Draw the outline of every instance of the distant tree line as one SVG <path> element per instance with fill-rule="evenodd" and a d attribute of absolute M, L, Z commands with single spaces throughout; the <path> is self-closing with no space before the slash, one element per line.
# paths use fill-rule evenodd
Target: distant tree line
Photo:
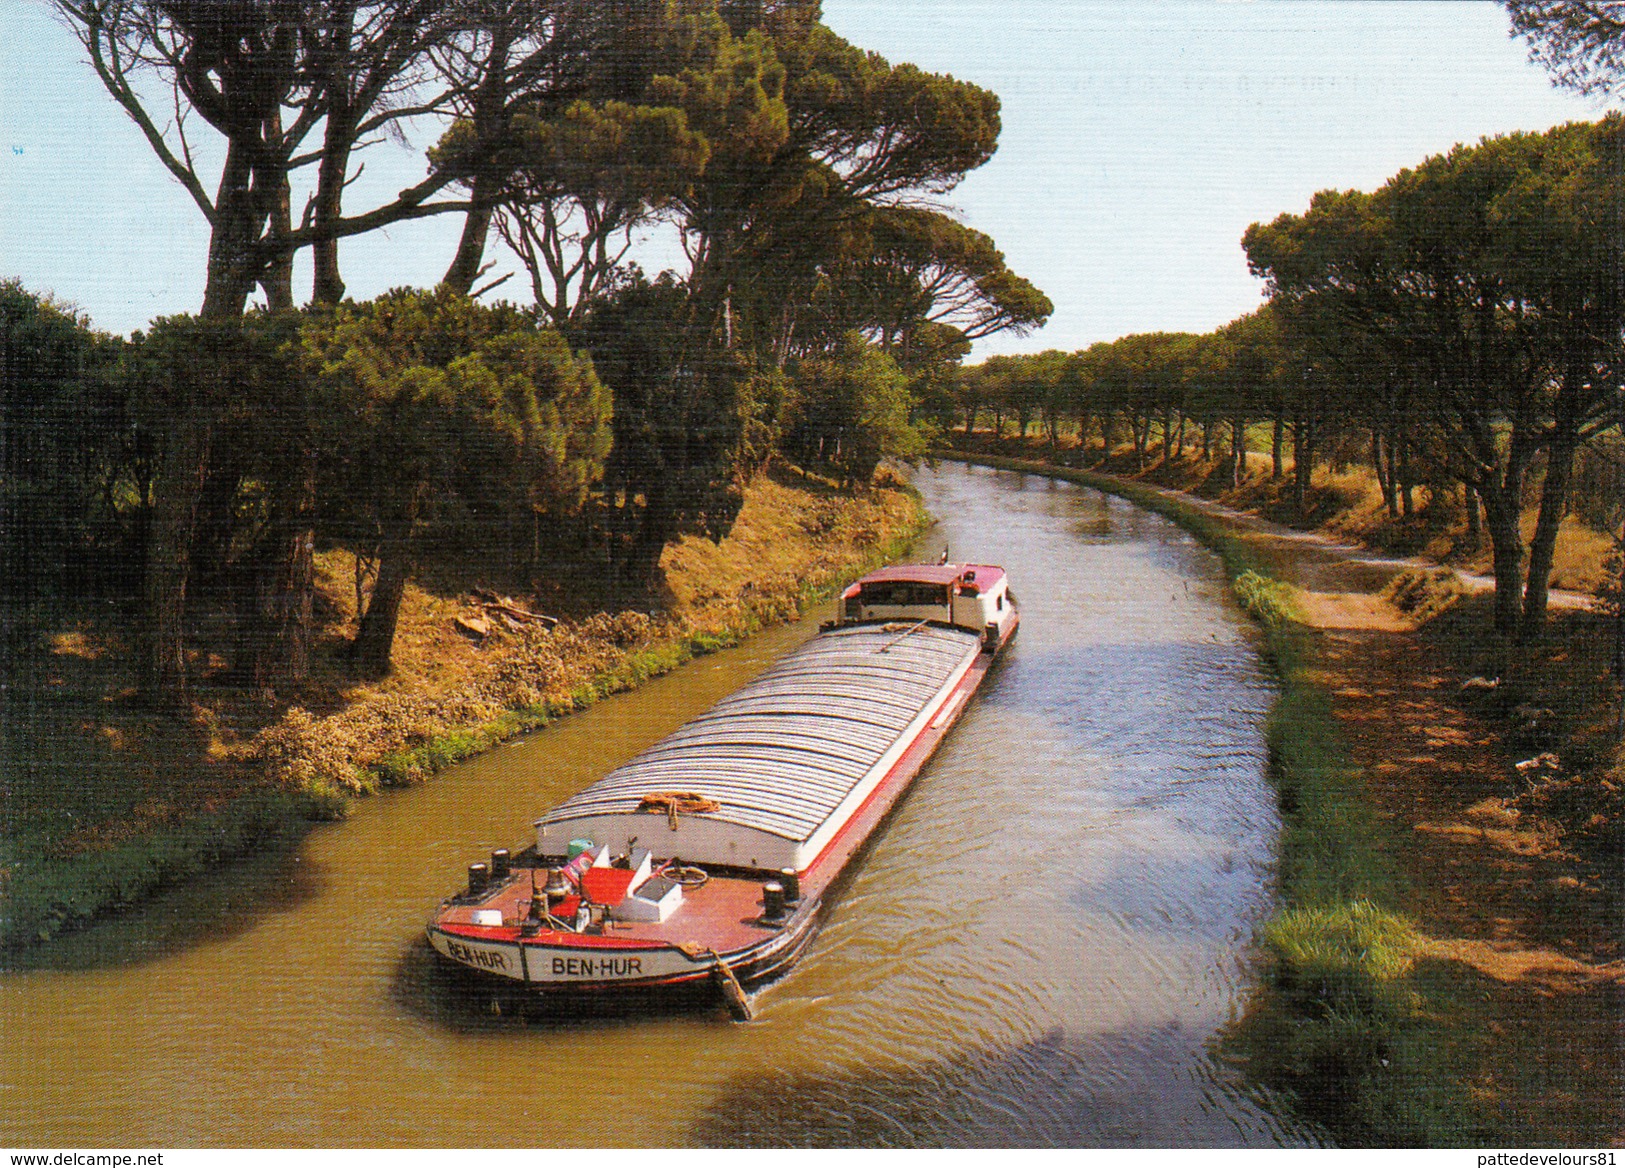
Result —
<path fill-rule="evenodd" d="M 1374 193 L 1322 191 L 1305 212 L 1250 227 L 1243 240 L 1251 268 L 1267 281 L 1269 304 L 1211 334 L 1138 334 L 1076 352 L 993 358 L 961 372 L 954 397 L 966 432 L 990 412 L 997 429 L 1010 417 L 1023 437 L 1036 421 L 1054 444 L 1065 419 L 1085 444 L 1098 437 L 1103 454 L 1126 441 L 1142 468 L 1159 434 L 1162 458 L 1174 458 L 1191 441 L 1208 457 L 1215 438 L 1228 440 L 1229 473 L 1240 482 L 1249 425 L 1269 424 L 1275 477 L 1285 474 L 1283 448 L 1291 445 L 1296 505 L 1304 512 L 1312 469 L 1324 451 L 1369 459 L 1391 516 L 1410 516 L 1417 487 L 1460 492 L 1475 534 L 1481 521 L 1493 548 L 1497 626 L 1504 635 L 1534 636 L 1544 622 L 1555 541 L 1588 447 L 1608 441 L 1617 455 L 1625 406 L 1625 118 L 1612 114 L 1601 121 L 1486 139 L 1400 172 Z M 1538 520 L 1527 540 L 1518 521 L 1539 469 Z M 1619 525 L 1618 483 L 1613 507 L 1600 519 Z"/>
<path fill-rule="evenodd" d="M 189 615 L 203 599 L 233 613 L 232 678 L 255 687 L 298 685 L 308 668 L 316 544 L 335 541 L 356 550 L 363 614 L 352 652 L 361 672 L 387 670 L 402 590 L 419 556 L 454 547 L 520 572 L 567 543 L 600 549 L 606 573 L 648 581 L 667 542 L 687 532 L 724 535 L 738 510 L 743 482 L 777 450 L 862 482 L 884 455 L 916 456 L 926 445 L 919 403 L 942 389 L 976 336 L 1037 328 L 1052 310 L 1043 294 L 1009 269 L 991 240 L 946 216 L 933 202 L 995 151 L 998 98 L 975 86 L 866 54 L 823 27 L 810 0 L 247 0 L 56 0 L 100 79 L 197 204 L 211 231 L 206 286 L 199 314 L 161 319 L 126 342 L 96 334 L 79 314 L 10 283 L 0 286 L 4 482 L 0 482 L 0 534 L 10 551 L 0 581 L 13 601 L 120 593 L 138 599 L 144 692 L 167 703 L 187 692 Z M 341 240 L 431 213 L 461 215 L 465 226 L 439 289 L 395 291 L 362 305 L 344 299 Z M 345 205 L 364 148 L 414 116 L 443 124 L 423 181 L 372 208 Z M 480 305 L 492 231 L 509 243 L 529 275 L 535 306 Z M 649 225 L 676 231 L 689 266 L 649 279 L 631 261 L 630 243 Z M 292 261 L 307 248 L 315 265 L 311 305 L 293 306 Z M 218 182 L 206 181 L 194 135 L 206 127 L 224 149 Z"/>

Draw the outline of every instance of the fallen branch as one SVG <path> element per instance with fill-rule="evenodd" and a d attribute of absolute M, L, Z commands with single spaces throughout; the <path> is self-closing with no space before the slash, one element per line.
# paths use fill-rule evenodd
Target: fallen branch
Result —
<path fill-rule="evenodd" d="M 497 594 L 487 589 L 475 588 L 471 593 L 475 603 L 489 613 L 494 612 L 523 623 L 539 623 L 548 628 L 555 627 L 559 622 L 559 618 L 535 612 L 520 605 L 510 597 Z"/>

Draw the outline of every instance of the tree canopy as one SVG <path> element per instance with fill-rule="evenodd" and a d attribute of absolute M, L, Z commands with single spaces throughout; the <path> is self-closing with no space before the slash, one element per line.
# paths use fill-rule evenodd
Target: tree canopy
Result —
<path fill-rule="evenodd" d="M 1607 99 L 1625 96 L 1625 6 L 1614 0 L 1505 0 L 1515 34 L 1523 36 L 1529 44 L 1531 59 L 1548 70 L 1554 83 L 1587 96 Z"/>
<path fill-rule="evenodd" d="M 1576 447 L 1621 419 L 1625 404 L 1620 384 L 1622 282 L 1625 278 L 1625 204 L 1621 184 L 1625 123 L 1616 115 L 1594 124 L 1569 124 L 1541 134 L 1511 134 L 1460 147 L 1399 173 L 1373 195 L 1322 193 L 1303 217 L 1283 216 L 1267 227 L 1254 226 L 1243 243 L 1296 334 L 1331 367 L 1342 361 L 1339 380 L 1359 398 L 1375 383 L 1378 399 L 1406 403 L 1404 426 L 1414 431 L 1419 411 L 1435 454 L 1484 502 L 1496 558 L 1498 626 L 1510 633 L 1519 623 L 1519 596 L 1525 580 L 1525 547 L 1517 526 L 1524 484 L 1537 455 L 1546 457 L 1541 520 L 1530 548 L 1521 618 L 1526 635 L 1542 623 L 1556 527 L 1566 506 L 1568 477 Z"/>
<path fill-rule="evenodd" d="M 511 306 L 482 307 L 447 289 L 426 293 L 401 288 L 364 305 L 342 305 L 311 320 L 301 331 L 301 346 L 313 378 L 343 415 L 347 440 L 335 453 L 340 505 L 358 543 L 377 547 L 378 580 L 356 639 L 355 654 L 365 672 L 386 672 L 403 585 L 409 576 L 422 526 L 455 506 L 468 513 L 479 539 L 503 534 L 510 554 L 531 544 L 535 524 L 578 508 L 601 471 L 610 446 L 610 399 L 587 360 L 572 354 L 557 333 L 538 328 Z"/>
<path fill-rule="evenodd" d="M 731 526 L 743 484 L 785 440 L 857 482 L 884 456 L 917 457 L 930 421 L 950 408 L 946 385 L 974 339 L 1041 326 L 1052 304 L 1007 265 L 993 240 L 956 222 L 940 199 L 994 152 L 999 132 L 999 99 L 981 87 L 862 51 L 820 23 L 814 1 L 522 0 L 54 0 L 101 81 L 209 222 L 209 256 L 200 313 L 159 323 L 124 356 L 140 438 L 140 515 L 150 692 L 174 697 L 185 686 L 187 596 L 230 592 L 241 633 L 236 675 L 256 687 L 298 682 L 310 619 L 311 549 L 319 535 L 346 540 L 377 573 L 356 653 L 369 672 L 386 667 L 395 606 L 413 563 L 445 525 L 497 542 L 505 560 L 536 563 L 562 516 L 633 580 L 654 577 L 664 544 L 688 531 L 719 537 Z M 339 242 L 392 223 L 445 212 L 463 215 L 463 231 L 438 292 L 398 290 L 365 305 L 346 301 Z M 348 206 L 365 151 L 383 136 L 429 125 L 437 134 L 420 181 L 368 208 Z M 534 310 L 477 307 L 493 229 L 527 270 Z M 638 270 L 636 243 L 652 227 L 676 233 L 687 267 L 649 279 Z M 312 250 L 312 308 L 294 310 L 293 258 Z M 256 286 L 271 312 L 247 311 Z"/>

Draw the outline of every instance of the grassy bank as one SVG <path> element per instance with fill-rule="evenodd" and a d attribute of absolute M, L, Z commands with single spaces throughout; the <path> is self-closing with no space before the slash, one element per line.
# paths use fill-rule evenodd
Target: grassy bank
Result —
<path fill-rule="evenodd" d="M 1497 1058 L 1505 1016 L 1520 1009 L 1498 982 L 1431 960 L 1450 948 L 1425 936 L 1415 914 L 1434 894 L 1400 858 L 1417 847 L 1412 821 L 1373 795 L 1372 777 L 1353 756 L 1335 705 L 1326 634 L 1302 624 L 1298 591 L 1279 580 L 1248 535 L 1177 496 L 1114 477 L 994 455 L 968 455 L 968 462 L 1059 477 L 1110 492 L 1172 519 L 1221 555 L 1239 601 L 1258 622 L 1281 689 L 1267 723 L 1270 769 L 1283 819 L 1278 875 L 1280 907 L 1261 932 L 1269 972 L 1245 1015 L 1224 1042 L 1224 1053 L 1346 1144 L 1433 1146 L 1530 1141 L 1533 1133 L 1484 1069 Z M 1588 1121 L 1583 1117 L 1552 1128 L 1572 1135 Z"/>
<path fill-rule="evenodd" d="M 668 547 L 662 561 L 666 591 L 630 607 L 594 589 L 590 575 L 572 573 L 540 584 L 524 604 L 562 617 L 558 625 L 488 621 L 485 636 L 470 636 L 465 622 L 481 614 L 471 589 L 491 584 L 473 568 L 442 566 L 423 571 L 404 599 L 392 675 L 381 682 L 357 682 L 348 672 L 343 650 L 355 626 L 354 560 L 345 549 L 329 549 L 318 556 L 319 619 L 311 680 L 281 700 L 218 686 L 200 685 L 184 718 L 155 715 L 134 702 L 129 629 L 118 613 L 80 612 L 39 633 L 12 671 L 0 724 L 5 832 L 0 841 L 0 947 L 36 942 L 132 904 L 219 861 L 346 812 L 351 797 L 420 780 L 458 761 L 789 619 L 861 572 L 904 553 L 926 522 L 917 494 L 894 482 L 872 491 L 845 493 L 826 481 L 781 466 L 752 484 L 732 533 L 718 544 L 688 537 Z M 196 668 L 208 678 L 212 630 L 196 629 Z"/>

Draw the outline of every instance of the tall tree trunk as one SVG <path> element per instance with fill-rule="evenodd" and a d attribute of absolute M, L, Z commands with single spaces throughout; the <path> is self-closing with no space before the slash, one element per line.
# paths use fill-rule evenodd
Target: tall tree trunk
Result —
<path fill-rule="evenodd" d="M 513 51 L 515 28 L 510 22 L 497 21 L 486 57 L 480 82 L 474 93 L 469 117 L 479 148 L 479 157 L 470 184 L 470 206 L 456 253 L 442 281 L 442 285 L 466 296 L 483 269 L 483 255 L 503 179 L 499 169 L 488 160 L 507 135 L 510 92 L 510 55 Z"/>
<path fill-rule="evenodd" d="M 1577 440 L 1569 433 L 1559 432 L 1550 445 L 1537 522 L 1531 544 L 1527 579 L 1519 638 L 1526 643 L 1538 637 L 1544 627 L 1549 591 L 1549 581 L 1560 524 L 1566 513 Z"/>
<path fill-rule="evenodd" d="M 456 253 L 441 282 L 444 286 L 465 296 L 471 293 L 474 283 L 483 270 L 483 255 L 494 211 L 494 202 L 487 193 L 492 182 L 476 178 L 471 199 L 473 205 L 467 213 Z"/>
<path fill-rule="evenodd" d="M 1466 512 L 1468 541 L 1471 548 L 1476 549 L 1481 545 L 1482 539 L 1481 504 L 1476 488 L 1470 484 L 1463 484 L 1463 504 Z"/>
<path fill-rule="evenodd" d="M 1301 519 L 1307 514 L 1307 502 L 1312 475 L 1314 455 L 1313 420 L 1301 413 L 1294 418 L 1292 429 L 1294 453 L 1293 482 L 1295 514 Z"/>
<path fill-rule="evenodd" d="M 314 455 L 305 459 L 296 480 L 278 503 L 278 514 L 272 528 L 252 557 L 239 619 L 238 644 L 233 668 L 238 684 L 255 689 L 279 689 L 301 684 L 308 677 L 314 592 L 313 564 L 316 467 Z"/>
<path fill-rule="evenodd" d="M 229 572 L 233 540 L 241 523 L 238 494 L 242 479 L 236 472 L 205 473 L 203 484 L 193 505 L 193 519 L 190 540 L 187 590 L 190 597 L 223 591 Z"/>
<path fill-rule="evenodd" d="M 1173 457 L 1173 410 L 1170 406 L 1165 408 L 1163 419 L 1163 459 L 1165 463 L 1171 462 Z"/>
<path fill-rule="evenodd" d="M 360 675 L 377 678 L 387 675 L 391 668 L 392 651 L 404 589 L 412 570 L 412 520 L 397 520 L 382 542 L 377 576 L 368 606 L 350 650 L 355 669 Z"/>
<path fill-rule="evenodd" d="M 651 479 L 644 492 L 644 503 L 631 541 L 627 549 L 625 576 L 627 582 L 637 587 L 654 588 L 660 585 L 659 563 L 666 544 L 675 533 L 676 516 L 669 479 Z M 831 435 L 820 435 L 818 461 L 827 467 L 837 467 L 839 459 L 838 439 Z M 849 476 L 842 470 L 842 478 L 849 483 Z"/>
<path fill-rule="evenodd" d="M 1376 486 L 1383 496 L 1383 505 L 1391 516 L 1394 512 L 1393 507 L 1388 507 L 1388 469 L 1383 464 L 1383 432 L 1374 426 L 1371 429 L 1371 468 L 1376 474 Z"/>
<path fill-rule="evenodd" d="M 260 610 L 262 596 L 261 579 L 266 573 L 265 561 L 269 556 L 267 536 L 231 568 L 229 590 L 235 625 L 229 684 L 242 688 L 260 690 L 270 688 L 265 675 L 269 655 L 264 652 L 265 630 Z"/>
<path fill-rule="evenodd" d="M 180 705 L 185 699 L 188 682 L 184 646 L 184 620 L 192 538 L 196 520 L 197 503 L 207 474 L 212 438 L 211 426 L 192 409 L 171 423 L 154 483 L 154 497 L 143 581 L 145 621 L 141 684 L 147 701 L 155 705 Z"/>
<path fill-rule="evenodd" d="M 254 171 L 245 148 L 236 142 L 229 142 L 217 195 L 215 218 L 211 231 L 205 291 L 200 315 L 208 319 L 229 319 L 241 317 L 259 276 L 254 252 L 265 217 L 254 184 Z"/>
<path fill-rule="evenodd" d="M 1517 490 L 1508 491 L 1504 484 L 1497 483 L 1479 491 L 1485 507 L 1486 522 L 1492 545 L 1493 570 L 1495 578 L 1494 621 L 1496 631 L 1510 638 L 1517 632 L 1520 614 L 1523 550 L 1519 523 Z"/>
<path fill-rule="evenodd" d="M 1393 518 L 1400 518 L 1402 513 L 1400 486 L 1401 472 L 1400 449 L 1404 440 L 1394 436 L 1397 431 L 1390 431 L 1385 441 L 1384 446 L 1387 463 L 1387 479 L 1390 496 L 1390 513 Z"/>
<path fill-rule="evenodd" d="M 314 225 L 318 227 L 337 222 L 342 216 L 342 197 L 354 133 L 344 120 L 330 115 L 326 135 L 326 145 L 320 166 L 312 211 Z M 335 238 L 320 238 L 313 245 L 313 276 L 312 299 L 314 303 L 333 305 L 343 301 L 346 286 L 341 276 L 339 262 L 339 240 Z"/>
<path fill-rule="evenodd" d="M 1397 492 L 1390 461 L 1391 440 L 1386 440 L 1380 430 L 1374 429 L 1372 433 L 1372 443 L 1371 458 L 1377 477 L 1386 512 L 1391 519 L 1396 519 L 1399 515 Z"/>
<path fill-rule="evenodd" d="M 1401 438 L 1397 443 L 1399 463 L 1397 472 L 1400 510 L 1402 517 L 1409 518 L 1414 512 L 1414 499 L 1413 465 L 1410 440 Z"/>
<path fill-rule="evenodd" d="M 268 308 L 275 310 L 292 309 L 294 305 L 293 290 L 293 250 L 278 250 L 258 277 L 266 298 Z M 292 232 L 291 211 L 291 188 L 287 173 L 285 169 L 269 181 L 271 194 L 270 213 L 271 236 L 285 239 Z M 279 110 L 267 119 L 266 140 L 279 143 L 282 138 L 281 114 Z"/>
<path fill-rule="evenodd" d="M 1235 416 L 1230 421 L 1231 439 L 1231 488 L 1240 488 L 1244 478 L 1245 456 L 1245 424 L 1241 416 Z"/>
<path fill-rule="evenodd" d="M 1271 477 L 1273 481 L 1279 481 L 1284 475 L 1284 422 L 1280 412 L 1276 412 L 1272 420 L 1272 470 Z"/>
<path fill-rule="evenodd" d="M 315 517 L 315 491 L 308 499 L 312 505 L 296 524 L 283 545 L 271 615 L 275 619 L 276 641 L 275 673 L 271 674 L 271 685 L 281 687 L 298 686 L 310 676 L 310 618 L 315 601 L 315 531 L 310 524 Z"/>
<path fill-rule="evenodd" d="M 293 285 L 293 250 L 278 249 L 259 271 L 258 282 L 266 298 L 266 306 L 273 311 L 285 310 L 294 308 Z M 271 238 L 285 238 L 292 232 L 291 213 L 291 188 L 285 172 L 276 184 L 269 219 Z"/>
<path fill-rule="evenodd" d="M 346 54 L 335 52 L 327 86 L 328 100 L 323 148 L 311 210 L 313 225 L 320 231 L 342 218 L 342 200 L 359 112 L 355 109 L 356 95 L 352 90 L 351 81 L 337 66 Z M 313 242 L 313 276 L 312 301 L 317 304 L 333 305 L 342 302 L 345 290 L 339 267 L 339 239 L 330 237 Z M 351 46 L 355 34 L 356 0 L 341 0 L 327 6 L 329 19 L 328 38 L 333 46 Z"/>

